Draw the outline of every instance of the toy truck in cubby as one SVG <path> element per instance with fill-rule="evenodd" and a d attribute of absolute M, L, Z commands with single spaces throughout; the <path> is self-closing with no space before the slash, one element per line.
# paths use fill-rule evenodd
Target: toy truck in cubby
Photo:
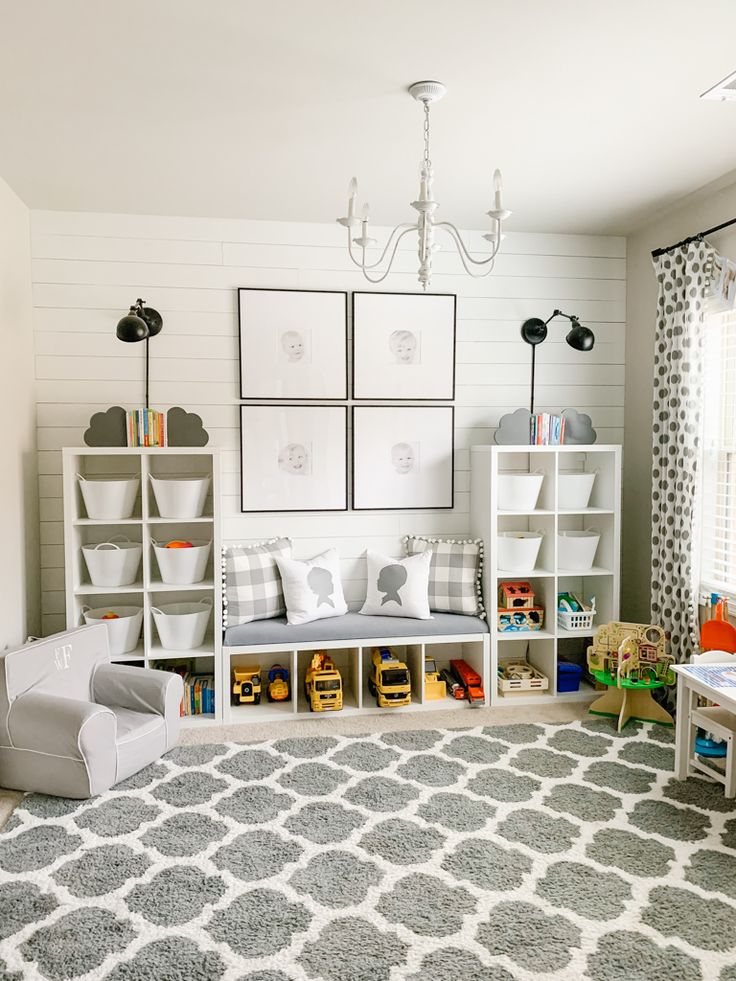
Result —
<path fill-rule="evenodd" d="M 262 685 L 259 665 L 255 665 L 249 668 L 237 667 L 233 668 L 232 701 L 233 705 L 244 704 L 260 705 L 262 690 Z"/>
<path fill-rule="evenodd" d="M 311 712 L 336 711 L 343 710 L 343 695 L 342 678 L 333 661 L 325 652 L 316 652 L 311 660 L 305 676 L 304 691 Z"/>
<path fill-rule="evenodd" d="M 529 582 L 523 581 L 504 581 L 499 584 L 498 593 L 498 631 L 502 633 L 515 632 L 537 631 L 541 630 L 544 620 L 544 609 L 535 605 L 535 595 Z"/>
<path fill-rule="evenodd" d="M 411 684 L 410 673 L 407 665 L 395 657 L 390 648 L 373 648 L 368 684 L 370 694 L 374 696 L 379 707 L 397 707 L 411 704 Z"/>

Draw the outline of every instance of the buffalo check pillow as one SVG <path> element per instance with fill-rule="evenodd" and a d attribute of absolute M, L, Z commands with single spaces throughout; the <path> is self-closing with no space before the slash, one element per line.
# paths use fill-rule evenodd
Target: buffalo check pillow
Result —
<path fill-rule="evenodd" d="M 407 555 L 411 556 L 427 551 L 432 551 L 429 579 L 429 607 L 433 611 L 475 616 L 485 618 L 482 594 L 483 541 L 479 539 L 462 540 L 427 538 L 420 536 L 408 536 L 403 539 Z"/>
<path fill-rule="evenodd" d="M 291 558 L 291 541 L 286 538 L 278 538 L 251 545 L 227 545 L 222 548 L 223 600 L 223 625 L 227 627 L 284 615 L 286 608 L 280 573 L 275 558 Z"/>

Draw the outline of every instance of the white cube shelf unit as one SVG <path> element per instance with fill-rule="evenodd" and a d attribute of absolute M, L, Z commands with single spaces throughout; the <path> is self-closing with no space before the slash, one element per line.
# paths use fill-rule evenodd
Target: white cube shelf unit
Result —
<path fill-rule="evenodd" d="M 96 609 L 115 605 L 140 606 L 143 610 L 143 630 L 138 646 L 134 651 L 113 657 L 115 661 L 149 667 L 160 661 L 191 661 L 192 673 L 213 674 L 215 682 L 215 713 L 182 717 L 184 726 L 221 721 L 223 700 L 221 671 L 222 627 L 221 579 L 219 565 L 221 546 L 220 517 L 220 454 L 217 448 L 172 448 L 75 447 L 63 449 L 65 577 L 67 628 L 84 624 L 84 607 Z M 137 579 L 132 585 L 111 588 L 92 585 L 81 550 L 83 545 L 105 542 L 117 535 L 142 544 L 142 560 Z M 213 609 L 203 643 L 195 649 L 178 651 L 164 648 L 156 630 L 152 609 L 162 604 L 203 600 L 211 600 Z M 87 516 L 77 474 L 93 479 L 140 477 L 140 486 L 132 516 L 123 520 L 92 519 Z M 162 582 L 152 542 L 167 542 L 175 539 L 213 541 L 203 581 L 189 585 L 175 585 Z M 202 517 L 188 519 L 162 518 L 158 510 L 150 479 L 154 477 L 211 477 L 211 482 Z"/>
<path fill-rule="evenodd" d="M 501 694 L 495 681 L 490 685 L 492 706 L 592 698 L 593 688 L 583 681 L 578 692 L 557 694 L 557 663 L 567 644 L 592 635 L 598 625 L 619 618 L 621 508 L 621 449 L 618 445 L 560 446 L 471 446 L 471 534 L 485 541 L 484 596 L 490 628 L 490 676 L 496 678 L 499 663 L 527 660 L 549 678 L 548 691 Z M 545 608 L 544 628 L 538 631 L 501 632 L 498 628 L 498 587 L 504 581 L 530 581 L 538 605 Z M 539 531 L 544 536 L 535 568 L 511 572 L 498 568 L 498 531 Z M 560 568 L 558 557 L 558 531 L 589 529 L 601 534 L 593 566 L 584 572 Z M 510 472 L 542 474 L 543 481 L 535 509 L 498 509 L 499 475 Z M 565 630 L 557 624 L 557 593 L 573 592 L 586 602 L 595 596 L 597 613 L 591 630 Z M 563 509 L 558 506 L 559 476 L 563 473 L 596 473 L 589 505 L 584 508 Z"/>
<path fill-rule="evenodd" d="M 487 706 L 489 702 L 489 633 L 469 633 L 441 637 L 384 637 L 354 641 L 331 641 L 294 645 L 294 649 L 271 645 L 262 645 L 247 652 L 233 648 L 224 648 L 224 674 L 230 675 L 234 667 L 260 667 L 263 681 L 263 696 L 260 704 L 224 705 L 224 720 L 226 724 L 241 724 L 280 721 L 297 718 L 379 714 L 385 715 L 432 710 L 470 709 L 469 701 L 450 698 L 432 700 L 425 698 L 424 669 L 425 658 L 435 658 L 438 670 L 449 667 L 450 659 L 463 658 L 483 679 Z M 412 689 L 412 703 L 406 706 L 386 708 L 378 707 L 368 688 L 368 676 L 374 647 L 388 647 L 409 667 Z M 318 651 L 329 652 L 342 676 L 343 688 L 343 708 L 338 712 L 311 713 L 304 692 L 305 675 L 311 658 Z M 291 696 L 289 701 L 268 703 L 265 693 L 268 670 L 278 663 L 290 670 Z"/>

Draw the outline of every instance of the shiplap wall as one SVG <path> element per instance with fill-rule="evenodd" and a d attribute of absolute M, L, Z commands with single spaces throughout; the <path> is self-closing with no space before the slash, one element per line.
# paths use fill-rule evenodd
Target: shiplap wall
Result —
<path fill-rule="evenodd" d="M 346 597 L 354 605 L 364 598 L 364 549 L 369 546 L 398 556 L 403 533 L 465 535 L 469 508 L 469 445 L 490 442 L 500 414 L 529 403 L 529 349 L 519 338 L 520 321 L 532 316 L 548 317 L 556 306 L 577 315 L 596 332 L 596 348 L 584 355 L 565 345 L 566 323 L 553 324 L 537 364 L 537 404 L 540 411 L 573 406 L 590 414 L 602 442 L 621 442 L 623 431 L 625 308 L 625 239 L 609 237 L 508 233 L 493 273 L 486 279 L 470 280 L 450 246 L 436 256 L 433 290 L 458 294 L 455 507 L 453 511 L 242 515 L 239 502 L 237 286 L 362 290 L 370 287 L 348 261 L 341 227 L 331 225 L 50 212 L 32 213 L 33 286 L 37 380 L 44 634 L 64 627 L 61 447 L 80 444 L 91 413 L 114 404 L 137 406 L 143 399 L 143 352 L 141 346 L 121 344 L 115 337 L 116 322 L 139 295 L 164 315 L 164 330 L 151 344 L 151 402 L 160 409 L 177 403 L 200 413 L 215 445 L 224 447 L 224 540 L 251 540 L 283 533 L 296 538 L 296 557 L 308 557 L 335 543 L 341 552 Z M 416 292 L 416 250 L 410 247 L 398 254 L 396 270 L 378 289 Z M 477 232 L 467 237 L 478 252 L 488 248 Z"/>

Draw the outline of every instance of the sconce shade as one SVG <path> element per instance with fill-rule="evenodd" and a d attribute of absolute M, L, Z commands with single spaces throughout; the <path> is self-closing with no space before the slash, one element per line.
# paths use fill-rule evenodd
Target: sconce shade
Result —
<path fill-rule="evenodd" d="M 162 329 L 163 321 L 159 312 L 152 308 L 143 306 L 140 298 L 135 305 L 130 307 L 129 314 L 122 318 L 117 325 L 116 335 L 119 340 L 130 343 L 137 342 L 157 335 Z"/>
<path fill-rule="evenodd" d="M 138 342 L 145 339 L 149 336 L 150 332 L 148 325 L 142 318 L 135 313 L 135 307 L 131 307 L 129 314 L 123 317 L 119 322 L 117 326 L 116 333 L 117 338 L 122 341 L 128 343 Z"/>
<path fill-rule="evenodd" d="M 595 339 L 593 332 L 589 328 L 582 326 L 576 317 L 571 320 L 572 326 L 566 337 L 566 342 L 574 349 L 583 352 L 589 351 L 593 348 Z"/>
<path fill-rule="evenodd" d="M 537 345 L 543 342 L 547 336 L 547 326 L 545 322 L 539 318 L 530 318 L 524 322 L 521 328 L 522 337 L 526 343 L 533 345 Z"/>
<path fill-rule="evenodd" d="M 163 320 L 159 312 L 152 308 L 148 307 L 142 307 L 142 317 L 147 325 L 148 329 L 148 333 L 150 337 L 156 336 L 162 330 Z"/>

